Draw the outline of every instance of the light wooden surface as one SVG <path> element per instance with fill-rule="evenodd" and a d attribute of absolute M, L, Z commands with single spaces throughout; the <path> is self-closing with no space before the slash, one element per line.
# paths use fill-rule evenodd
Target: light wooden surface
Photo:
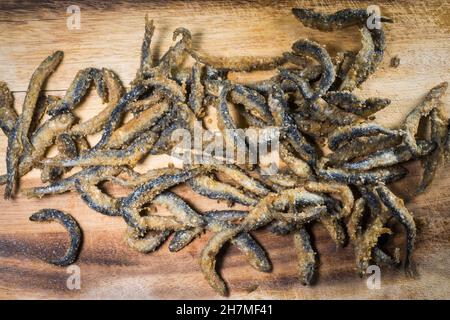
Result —
<path fill-rule="evenodd" d="M 363 97 L 380 96 L 392 99 L 392 105 L 377 115 L 378 122 L 394 127 L 432 86 L 442 81 L 450 81 L 450 5 L 448 1 L 323 1 L 315 2 L 303 1 L 190 1 L 118 2 L 80 1 L 81 15 L 81 30 L 68 30 L 66 26 L 66 9 L 72 2 L 1 1 L 0 6 L 0 79 L 7 82 L 16 97 L 16 106 L 19 111 L 32 72 L 42 59 L 55 49 L 64 50 L 64 61 L 47 85 L 47 93 L 62 95 L 77 71 L 88 66 L 109 67 L 118 73 L 124 84 L 128 84 L 135 74 L 138 63 L 145 13 L 155 20 L 155 54 L 161 54 L 171 43 L 172 31 L 179 26 L 187 27 L 193 34 L 195 47 L 201 52 L 223 56 L 273 56 L 289 50 L 291 43 L 300 38 L 308 38 L 326 44 L 331 53 L 345 49 L 358 49 L 359 35 L 356 28 L 332 33 L 324 33 L 304 28 L 290 13 L 291 7 L 310 7 L 329 12 L 348 7 L 365 8 L 373 3 L 379 5 L 384 15 L 394 18 L 395 24 L 386 26 L 388 48 L 380 70 L 356 92 Z M 166 244 L 156 253 L 145 255 L 134 252 L 123 243 L 124 222 L 119 218 L 105 217 L 89 209 L 76 194 L 66 194 L 37 200 L 20 197 L 12 201 L 0 201 L 0 298 L 62 298 L 67 299 L 96 298 L 219 298 L 204 280 L 197 262 L 201 250 L 210 235 L 206 234 L 179 253 L 169 253 Z M 314 227 L 315 244 L 320 255 L 319 279 L 313 287 L 304 287 L 296 280 L 296 261 L 290 236 L 274 236 L 265 231 L 256 231 L 255 236 L 266 247 L 274 266 L 272 274 L 262 274 L 251 269 L 235 248 L 228 248 L 220 261 L 222 273 L 231 290 L 231 298 L 239 299 L 268 298 L 322 299 L 373 298 L 389 299 L 408 298 L 450 298 L 450 172 L 448 167 L 441 168 L 429 191 L 408 203 L 408 208 L 415 214 L 419 227 L 415 258 L 420 276 L 415 279 L 406 278 L 401 270 L 382 269 L 382 285 L 380 290 L 368 290 L 365 280 L 356 276 L 351 246 L 338 250 L 321 227 Z M 66 286 L 67 269 L 48 265 L 37 258 L 41 255 L 62 253 L 67 242 L 64 230 L 56 224 L 41 224 L 28 222 L 29 214 L 43 208 L 57 208 L 71 213 L 81 224 L 84 234 L 84 244 L 77 264 L 81 270 L 81 290 L 69 291 Z M 216 209 L 227 205 L 193 194 L 187 187 L 181 186 L 176 190 L 198 210 Z M 94 115 L 101 109 L 99 99 L 92 94 L 76 112 L 84 118 Z M 410 178 L 394 187 L 401 195 L 413 189 L 420 173 L 420 167 L 412 164 Z M 40 185 L 38 172 L 33 171 L 22 180 L 22 187 Z M 402 59 L 398 68 L 389 68 L 389 61 L 396 54 Z M 0 139 L 0 158 L 5 158 L 6 138 L 2 135 Z M 164 165 L 165 158 L 150 161 L 155 165 Z M 445 98 L 446 108 L 450 107 L 450 94 Z M 7 172 L 1 161 L 0 172 Z M 116 195 L 125 191 L 115 188 Z M 402 244 L 401 234 L 395 241 Z"/>

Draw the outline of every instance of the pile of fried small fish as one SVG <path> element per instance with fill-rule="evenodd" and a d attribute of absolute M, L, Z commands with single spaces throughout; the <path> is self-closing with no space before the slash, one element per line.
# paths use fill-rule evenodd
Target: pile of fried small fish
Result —
<path fill-rule="evenodd" d="M 20 115 L 14 110 L 12 94 L 3 82 L 0 88 L 0 126 L 8 138 L 7 157 L 7 174 L 1 177 L 1 183 L 6 185 L 4 195 L 7 200 L 15 195 L 20 178 L 34 168 L 40 169 L 43 186 L 22 190 L 30 198 L 75 191 L 90 208 L 105 215 L 122 217 L 128 225 L 124 241 L 139 252 L 148 253 L 154 251 L 171 236 L 169 251 L 179 251 L 206 231 L 214 233 L 201 253 L 200 264 L 207 281 L 221 295 L 227 295 L 227 286 L 216 269 L 216 256 L 226 243 L 236 246 L 255 270 L 269 273 L 273 267 L 264 249 L 252 236 L 250 232 L 264 227 L 278 235 L 293 234 L 293 247 L 298 256 L 298 275 L 302 284 L 308 285 L 313 282 L 317 266 L 317 255 L 310 237 L 310 225 L 321 223 L 339 248 L 348 244 L 353 247 L 358 272 L 363 275 L 370 264 L 396 266 L 402 261 L 408 273 L 413 274 L 412 256 L 417 232 L 413 215 L 386 185 L 408 174 L 402 163 L 419 159 L 425 169 L 415 194 L 422 192 L 429 186 L 439 165 L 444 162 L 449 149 L 448 118 L 440 99 L 449 85 L 442 83 L 431 89 L 420 104 L 411 111 L 400 128 L 387 128 L 373 122 L 374 114 L 390 104 L 390 99 L 375 97 L 363 100 L 351 92 L 374 73 L 382 60 L 385 47 L 384 29 L 367 29 L 367 10 L 347 9 L 331 14 L 319 13 L 309 9 L 293 9 L 293 14 L 306 27 L 329 32 L 357 25 L 360 29 L 362 41 L 359 52 L 339 52 L 332 58 L 323 46 L 310 40 L 297 40 L 291 50 L 278 57 L 263 58 L 245 57 L 227 59 L 202 55 L 192 49 L 191 33 L 184 28 L 175 29 L 173 36 L 174 45 L 156 62 L 152 59 L 151 42 L 155 27 L 147 17 L 139 69 L 129 89 L 125 89 L 116 74 L 108 69 L 87 68 L 79 71 L 63 98 L 43 94 L 44 83 L 62 61 L 63 53 L 58 51 L 46 58 L 32 75 Z M 210 164 L 187 165 L 181 169 L 171 166 L 139 173 L 133 168 L 148 155 L 170 154 L 174 146 L 171 136 L 175 130 L 182 128 L 193 132 L 196 121 L 204 121 L 206 108 L 216 108 L 217 122 L 225 144 L 233 144 L 237 138 L 232 132 L 239 127 L 229 109 L 238 106 L 248 127 L 259 129 L 277 127 L 280 131 L 279 155 L 284 165 L 276 175 L 265 175 L 259 163 L 252 166 L 214 162 Z M 48 261 L 56 265 L 67 265 L 74 262 L 79 252 L 82 237 L 79 225 L 69 214 L 53 209 L 44 209 L 30 216 L 31 221 L 56 221 L 65 226 L 72 239 L 65 256 Z M 185 183 L 196 193 L 211 198 L 248 206 L 248 210 L 220 210 L 198 213 L 170 188 Z M 81 122 L 74 113 L 92 86 L 106 106 L 97 115 Z M 244 72 L 269 69 L 277 70 L 272 78 L 245 85 L 228 80 L 229 71 Z M 400 259 L 399 248 L 386 251 L 386 237 L 393 233 L 388 220 L 400 222 L 406 232 L 404 259 Z M 129 195 L 114 198 L 101 188 L 105 181 L 130 189 Z M 166 207 L 172 215 L 159 215 L 151 209 L 153 205 Z M 86 136 L 101 133 L 100 141 L 91 147 Z M 51 146 L 57 146 L 58 155 L 50 158 L 45 155 Z M 183 67 L 187 58 L 194 62 L 192 67 Z M 381 23 L 393 23 L 389 18 L 381 17 Z M 72 168 L 82 168 L 74 174 Z M 128 114 L 132 119 L 123 121 Z"/>

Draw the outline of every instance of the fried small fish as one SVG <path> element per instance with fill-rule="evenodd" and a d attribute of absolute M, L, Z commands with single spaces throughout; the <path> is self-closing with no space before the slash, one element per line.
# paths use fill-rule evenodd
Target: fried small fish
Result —
<path fill-rule="evenodd" d="M 355 57 L 353 63 L 349 69 L 340 86 L 338 90 L 347 90 L 351 91 L 356 88 L 360 86 L 364 81 L 366 81 L 370 74 L 372 69 L 373 59 L 375 55 L 374 51 L 375 51 L 374 43 L 370 31 L 364 25 L 360 30 L 362 37 L 362 46 L 361 48 Z"/>
<path fill-rule="evenodd" d="M 80 166 L 84 167 L 89 166 L 95 166 L 106 165 L 115 166 L 126 165 L 133 166 L 137 164 L 144 156 L 148 154 L 156 141 L 157 135 L 150 131 L 137 138 L 129 146 L 124 149 L 108 149 L 98 150 L 94 149 L 91 151 L 83 154 L 76 158 L 70 159 L 52 159 L 44 160 L 43 163 L 47 165 L 54 165 L 66 167 Z"/>
<path fill-rule="evenodd" d="M 172 232 L 170 230 L 158 231 L 151 231 L 147 232 L 144 236 L 140 236 L 138 232 L 134 228 L 128 227 L 124 239 L 126 244 L 137 251 L 143 253 L 149 253 L 154 251 L 158 249 L 166 240 Z"/>
<path fill-rule="evenodd" d="M 298 269 L 300 282 L 304 285 L 310 285 L 314 276 L 317 266 L 316 253 L 311 244 L 311 240 L 309 234 L 304 228 L 301 228 L 294 233 L 294 244 L 297 256 L 298 262 Z"/>
<path fill-rule="evenodd" d="M 344 217 L 348 217 L 351 213 L 352 208 L 354 203 L 354 198 L 353 194 L 351 190 L 347 185 L 338 183 L 330 183 L 307 181 L 304 187 L 307 191 L 318 193 L 328 193 L 338 198 L 341 202 L 343 206 L 338 215 L 339 218 Z"/>
<path fill-rule="evenodd" d="M 322 68 L 322 73 L 316 90 L 312 92 L 311 88 L 308 88 L 307 83 L 304 83 L 299 86 L 299 88 L 302 92 L 303 96 L 309 101 L 314 101 L 321 96 L 326 93 L 331 86 L 335 79 L 335 73 L 334 66 L 330 57 L 326 50 L 322 46 L 315 42 L 307 40 L 299 40 L 292 45 L 292 49 L 294 53 L 309 56 L 317 60 L 320 64 Z"/>
<path fill-rule="evenodd" d="M 243 105 L 246 111 L 260 119 L 269 125 L 270 125 L 273 120 L 268 106 L 265 97 L 257 92 L 246 87 L 241 85 L 234 85 L 230 92 L 230 97 L 232 102 L 239 105 Z"/>
<path fill-rule="evenodd" d="M 365 171 L 346 170 L 335 168 L 319 168 L 316 173 L 322 178 L 326 180 L 355 185 L 374 184 L 381 182 L 384 183 L 388 183 L 399 180 L 405 176 L 408 172 L 408 170 L 400 166 L 393 166 L 391 167 L 381 168 Z"/>
<path fill-rule="evenodd" d="M 348 91 L 328 91 L 322 98 L 329 103 L 335 105 L 345 111 L 367 118 L 377 112 L 381 110 L 391 104 L 391 100 L 386 98 L 379 98 L 375 97 L 369 98 L 363 101 L 350 92 Z"/>
<path fill-rule="evenodd" d="M 162 118 L 164 114 L 168 112 L 171 106 L 168 102 L 163 101 L 155 105 L 139 114 L 139 116 L 132 119 L 114 131 L 109 140 L 107 147 L 113 149 L 120 148 L 124 145 L 126 145 L 136 138 L 144 133 L 149 129 L 156 124 L 158 120 Z"/>
<path fill-rule="evenodd" d="M 374 72 L 383 58 L 385 47 L 385 37 L 384 32 L 381 26 L 381 22 L 392 23 L 392 19 L 382 16 L 379 20 L 380 25 L 374 28 L 367 29 L 363 31 L 363 47 L 358 55 L 361 57 L 353 59 L 353 65 L 348 69 L 354 69 L 345 73 L 352 78 L 356 78 L 357 82 L 351 81 L 344 81 L 348 83 L 341 88 L 355 89 L 353 85 L 360 84 L 366 79 L 368 75 Z M 316 12 L 311 9 L 293 8 L 292 12 L 304 26 L 323 31 L 333 31 L 356 25 L 363 27 L 367 26 L 367 22 L 373 17 L 369 10 L 361 9 L 344 9 L 331 14 L 327 14 Z M 369 41 L 369 32 L 371 39 Z"/>
<path fill-rule="evenodd" d="M 371 136 L 378 134 L 383 134 L 388 135 L 392 137 L 396 137 L 404 134 L 398 130 L 393 130 L 389 129 L 377 124 L 373 123 L 363 123 L 358 125 L 350 126 L 343 127 L 336 130 L 328 137 L 328 145 L 331 150 L 335 150 L 344 143 L 348 143 L 352 139 L 360 137 Z"/>
<path fill-rule="evenodd" d="M 432 88 L 426 95 L 420 104 L 415 107 L 407 116 L 401 128 L 405 131 L 405 135 L 404 139 L 406 144 L 411 148 L 411 152 L 415 155 L 419 156 L 421 152 L 420 148 L 417 144 L 416 135 L 419 127 L 420 121 L 422 118 L 430 114 L 431 111 L 439 105 L 441 97 L 444 95 L 448 87 L 448 82 L 443 82 L 438 85 Z"/>
<path fill-rule="evenodd" d="M 402 143 L 403 137 L 400 135 L 393 137 L 390 135 L 379 134 L 381 135 L 377 135 L 366 137 L 361 137 L 355 138 L 339 147 L 332 152 L 326 156 L 330 164 L 336 165 L 340 165 L 345 162 L 349 161 L 353 159 L 367 156 L 384 149 L 389 149 L 399 145 Z"/>
<path fill-rule="evenodd" d="M 108 103 L 105 108 L 96 115 L 90 119 L 83 122 L 77 124 L 72 127 L 69 132 L 70 134 L 78 137 L 82 137 L 99 132 L 104 126 L 107 122 L 112 113 L 112 112 L 124 93 L 124 88 L 118 76 L 112 71 L 103 67 L 102 72 L 102 77 L 104 81 L 108 94 Z"/>
<path fill-rule="evenodd" d="M 24 150 L 28 150 L 33 148 L 29 139 L 29 131 L 33 118 L 34 113 L 40 93 L 47 79 L 55 70 L 63 58 L 63 51 L 56 51 L 43 61 L 34 72 L 30 80 L 28 88 L 22 108 L 22 112 L 15 124 L 8 139 L 7 156 L 7 177 L 6 186 L 4 194 L 5 199 L 10 199 L 15 192 L 15 189 L 19 172 L 19 158 L 21 157 Z"/>
<path fill-rule="evenodd" d="M 40 198 L 46 195 L 56 194 L 60 194 L 69 191 L 76 190 L 76 182 L 79 180 L 93 184 L 110 179 L 111 176 L 115 176 L 121 173 L 122 168 L 118 167 L 102 166 L 95 166 L 86 168 L 76 173 L 69 177 L 62 179 L 51 184 L 50 185 L 37 187 L 26 189 L 22 192 L 29 198 L 34 197 Z"/>
<path fill-rule="evenodd" d="M 366 9 L 346 9 L 340 10 L 332 14 L 319 13 L 311 9 L 293 8 L 292 12 L 294 15 L 304 26 L 323 31 L 333 31 L 352 26 L 365 24 L 370 15 Z M 385 17 L 380 17 L 380 22 L 393 23 L 392 19 Z"/>
<path fill-rule="evenodd" d="M 30 171 L 36 163 L 44 157 L 47 150 L 54 142 L 57 136 L 68 129 L 72 125 L 75 120 L 74 116 L 71 114 L 62 114 L 48 120 L 37 129 L 31 138 L 31 141 L 33 148 L 30 148 L 19 158 L 20 162 L 13 176 L 10 172 L 6 174 L 5 179 L 1 179 L 0 184 L 8 183 L 5 192 L 12 194 L 12 190 L 9 189 L 8 181 L 14 178 L 18 180 L 21 177 Z M 7 155 L 7 166 L 14 167 L 15 157 L 10 154 L 15 150 L 11 148 Z M 17 138 L 16 137 L 17 130 L 14 129 L 8 140 Z M 18 147 L 18 144 L 12 144 L 14 148 Z M 15 123 L 18 124 L 19 120 Z"/>
<path fill-rule="evenodd" d="M 185 202 L 184 200 L 174 193 L 169 191 L 167 191 L 160 194 L 153 199 L 152 204 L 160 205 L 167 208 L 178 220 L 184 224 L 189 227 L 196 227 L 204 225 L 205 223 L 202 217 Z"/>
<path fill-rule="evenodd" d="M 201 81 L 202 75 L 202 68 L 199 63 L 195 63 L 192 69 L 190 84 L 189 102 L 189 106 L 197 117 L 202 119 L 205 114 L 205 111 L 203 106 L 203 102 L 205 94 L 205 90 L 203 85 Z"/>
<path fill-rule="evenodd" d="M 425 191 L 427 187 L 431 184 L 435 176 L 439 164 L 443 162 L 445 150 L 445 141 L 448 135 L 448 117 L 439 115 L 439 110 L 437 109 L 432 110 L 430 115 L 431 135 L 431 140 L 436 147 L 432 152 L 424 157 L 422 161 L 422 166 L 424 167 L 424 171 L 422 175 L 422 179 L 420 183 L 415 192 L 416 195 L 421 193 Z M 418 144 L 420 149 L 423 151 L 425 149 Z"/>
<path fill-rule="evenodd" d="M 206 172 L 205 168 L 194 168 L 196 167 L 172 174 L 164 174 L 157 177 L 158 178 L 151 179 L 137 187 L 126 197 L 121 200 L 121 213 L 127 223 L 131 226 L 140 229 L 145 225 L 145 221 L 142 220 L 143 218 L 139 216 L 139 210 L 144 204 L 153 200 L 157 195 L 171 187 L 175 186 L 192 178 L 195 176 Z"/>
<path fill-rule="evenodd" d="M 415 158 L 409 147 L 410 146 L 401 145 L 400 146 L 378 151 L 360 160 L 355 161 L 351 162 L 342 163 L 341 166 L 342 168 L 354 170 L 368 170 L 376 168 L 385 167 L 394 165 L 408 161 Z M 427 141 L 422 141 L 422 143 L 417 143 L 421 151 L 421 155 L 419 156 L 424 156 L 428 155 L 436 149 L 436 145 Z"/>
<path fill-rule="evenodd" d="M 60 258 L 54 259 L 44 259 L 49 263 L 60 266 L 66 266 L 72 264 L 76 259 L 79 253 L 80 248 L 82 240 L 82 234 L 79 225 L 75 219 L 70 215 L 61 211 L 54 209 L 43 209 L 31 215 L 29 219 L 31 221 L 43 222 L 52 221 L 56 221 L 65 227 L 68 232 L 70 236 L 70 244 L 64 256 Z"/>
<path fill-rule="evenodd" d="M 75 186 L 77 191 L 80 195 L 81 199 L 92 209 L 102 214 L 109 216 L 120 216 L 119 206 L 121 202 L 117 199 L 112 197 L 105 193 L 97 186 L 88 181 L 77 179 L 75 182 Z"/>
<path fill-rule="evenodd" d="M 14 98 L 6 83 L 1 81 L 0 82 L 0 127 L 6 136 L 9 136 L 11 132 L 18 117 L 17 113 L 14 108 Z"/>
<path fill-rule="evenodd" d="M 231 57 L 217 57 L 209 56 L 204 54 L 200 54 L 192 50 L 188 51 L 195 60 L 204 64 L 209 65 L 216 69 L 220 69 L 230 71 L 245 72 L 259 70 L 268 70 L 273 69 L 278 66 L 285 62 L 285 58 L 281 56 L 282 57 L 261 57 L 247 56 L 235 58 Z"/>
<path fill-rule="evenodd" d="M 153 66 L 151 51 L 151 43 L 153 35 L 154 35 L 155 27 L 153 23 L 153 20 L 149 20 L 147 13 L 145 16 L 145 31 L 143 40 L 141 48 L 141 54 L 140 65 L 138 73 L 136 78 L 143 78 L 145 74 L 149 72 Z"/>
<path fill-rule="evenodd" d="M 203 176 L 198 176 L 188 181 L 188 184 L 192 187 L 193 191 L 212 199 L 220 199 L 229 201 L 232 203 L 238 203 L 249 206 L 255 206 L 258 202 L 258 200 L 254 198 L 247 195 L 238 189 L 230 185 L 216 180 L 206 175 L 201 175 Z"/>
<path fill-rule="evenodd" d="M 317 152 L 314 148 L 299 131 L 295 124 L 294 120 L 288 112 L 286 100 L 284 99 L 283 92 L 278 85 L 274 85 L 268 99 L 268 104 L 276 125 L 281 127 L 285 136 L 290 144 L 304 161 L 305 161 L 310 165 L 314 166 L 317 160 Z"/>
<path fill-rule="evenodd" d="M 405 206 L 403 200 L 399 198 L 391 191 L 385 185 L 380 185 L 375 188 L 381 200 L 386 207 L 393 216 L 403 225 L 406 230 L 407 244 L 406 248 L 405 269 L 408 275 L 413 276 L 412 256 L 416 237 L 416 225 L 412 214 Z"/>
<path fill-rule="evenodd" d="M 271 191 L 265 187 L 262 183 L 255 179 L 249 176 L 241 169 L 235 165 L 218 164 L 213 166 L 213 168 L 222 174 L 223 174 L 228 178 L 232 180 L 241 187 L 254 194 L 258 196 L 265 196 Z"/>
<path fill-rule="evenodd" d="M 78 72 L 72 82 L 63 98 L 56 104 L 47 111 L 50 116 L 55 116 L 62 113 L 71 111 L 80 104 L 82 100 L 86 95 L 89 89 L 93 83 L 101 86 L 97 87 L 100 98 L 107 94 L 104 93 L 105 89 L 103 79 L 98 79 L 102 77 L 102 70 L 95 68 L 86 68 L 79 71 Z"/>
<path fill-rule="evenodd" d="M 56 139 L 56 144 L 58 152 L 56 158 L 61 159 L 67 159 L 74 158 L 78 156 L 78 148 L 76 142 L 72 139 L 70 135 L 66 133 L 61 133 Z M 68 168 L 55 166 L 43 166 L 41 173 L 41 181 L 44 183 L 48 182 L 52 182 L 56 180 L 61 177 L 64 173 L 71 169 Z"/>

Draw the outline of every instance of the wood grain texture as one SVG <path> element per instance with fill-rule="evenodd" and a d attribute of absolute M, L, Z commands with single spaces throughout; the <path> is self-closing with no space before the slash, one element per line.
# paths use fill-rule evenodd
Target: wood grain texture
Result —
<path fill-rule="evenodd" d="M 66 26 L 66 8 L 74 2 L 56 1 L 1 1 L 0 6 L 0 77 L 14 92 L 19 112 L 30 76 L 40 61 L 55 49 L 63 50 L 65 55 L 63 63 L 49 81 L 46 89 L 49 93 L 62 95 L 78 70 L 87 66 L 109 67 L 119 74 L 125 85 L 134 77 L 138 64 L 145 12 L 156 21 L 154 56 L 159 56 L 171 43 L 172 31 L 179 26 L 187 27 L 193 33 L 194 47 L 201 52 L 223 56 L 274 56 L 286 51 L 296 39 L 307 38 L 326 44 L 331 53 L 345 49 L 358 49 L 359 36 L 357 28 L 331 33 L 324 33 L 304 28 L 290 13 L 291 7 L 309 7 L 329 12 L 348 7 L 364 8 L 372 4 L 379 5 L 384 15 L 394 18 L 395 23 L 386 27 L 388 49 L 380 69 L 356 93 L 363 97 L 380 96 L 392 99 L 392 105 L 377 115 L 377 121 L 388 126 L 396 126 L 431 87 L 442 81 L 449 81 L 450 59 L 450 6 L 448 1 L 324 1 L 132 1 L 78 1 L 81 11 L 81 30 L 68 30 Z M 66 299 L 103 298 L 219 298 L 204 280 L 197 262 L 201 249 L 211 234 L 206 234 L 178 254 L 169 253 L 166 244 L 157 252 L 147 255 L 136 253 L 123 244 L 124 223 L 121 219 L 102 216 L 87 208 L 75 193 L 35 200 L 20 196 L 12 201 L 0 201 L 0 298 L 62 298 Z M 417 279 L 406 278 L 401 270 L 382 269 L 382 285 L 380 290 L 368 290 L 365 280 L 356 275 L 351 247 L 337 249 L 320 225 L 313 228 L 315 243 L 320 255 L 319 281 L 312 287 L 303 287 L 296 279 L 296 259 L 291 236 L 275 236 L 260 230 L 254 234 L 268 251 L 274 266 L 273 273 L 264 274 L 253 271 L 236 249 L 231 247 L 226 249 L 218 263 L 235 299 L 272 298 L 319 299 L 332 298 L 373 298 L 388 299 L 411 298 L 450 298 L 450 174 L 448 166 L 441 168 L 429 191 L 406 204 L 416 217 L 419 228 L 415 258 L 419 274 Z M 31 223 L 27 220 L 32 212 L 46 207 L 60 209 L 71 213 L 81 224 L 84 234 L 83 248 L 77 264 L 81 269 L 81 290 L 69 291 L 66 286 L 67 269 L 49 265 L 39 260 L 39 256 L 62 253 L 67 243 L 66 234 L 60 225 Z M 195 195 L 184 185 L 176 190 L 198 210 L 216 209 L 227 205 Z M 102 107 L 98 98 L 92 94 L 76 112 L 84 118 L 94 116 Z M 417 164 L 412 164 L 410 177 L 393 188 L 401 195 L 413 189 L 421 171 Z M 22 187 L 40 185 L 39 173 L 34 171 L 22 179 Z M 145 162 L 154 166 L 164 166 L 168 160 L 162 157 Z M 400 67 L 389 68 L 389 59 L 396 55 L 401 58 Z M 234 76 L 236 80 L 260 79 L 264 74 Z M 6 137 L 0 136 L 0 158 L 5 158 Z M 404 243 L 400 227 L 394 243 Z M 450 107 L 450 94 L 445 97 L 446 108 Z M 120 194 L 125 191 L 115 187 L 114 193 Z M 3 161 L 0 166 L 1 173 L 6 171 Z"/>

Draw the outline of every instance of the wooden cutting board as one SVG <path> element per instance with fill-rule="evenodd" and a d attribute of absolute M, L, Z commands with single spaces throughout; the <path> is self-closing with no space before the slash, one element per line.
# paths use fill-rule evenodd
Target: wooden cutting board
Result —
<path fill-rule="evenodd" d="M 159 56 L 171 43 L 172 31 L 179 26 L 187 27 L 193 34 L 195 48 L 204 53 L 220 56 L 274 56 L 290 49 L 290 45 L 299 38 L 309 38 L 324 44 L 332 54 L 339 50 L 358 50 L 360 37 L 357 28 L 331 33 L 324 33 L 305 28 L 290 13 L 291 7 L 308 7 L 329 12 L 348 7 L 366 8 L 372 1 L 305 1 L 104 1 L 78 1 L 81 12 L 81 30 L 69 30 L 66 24 L 68 16 L 65 9 L 74 2 L 56 1 L 21 1 L 19 5 L 12 1 L 1 1 L 0 6 L 0 79 L 7 82 L 16 97 L 16 108 L 20 110 L 30 76 L 40 61 L 56 48 L 65 52 L 64 61 L 46 85 L 47 94 L 62 95 L 78 70 L 90 66 L 111 68 L 119 74 L 124 84 L 128 84 L 134 77 L 138 63 L 145 13 L 155 20 L 154 55 Z M 19 196 L 13 201 L 0 201 L 0 298 L 61 298 L 65 299 L 104 298 L 219 298 L 204 280 L 197 262 L 201 250 L 210 236 L 206 234 L 179 253 L 170 253 L 165 245 L 157 252 L 145 255 L 134 252 L 123 243 L 124 222 L 119 218 L 105 217 L 89 209 L 76 194 L 70 193 L 36 200 Z M 276 236 L 264 231 L 255 232 L 255 236 L 267 249 L 274 266 L 273 273 L 266 274 L 253 271 L 236 249 L 228 247 L 219 261 L 220 269 L 231 290 L 231 298 L 240 299 L 269 298 L 322 299 L 356 298 L 383 299 L 418 298 L 450 298 L 450 166 L 440 169 L 429 191 L 406 204 L 414 214 L 419 228 L 415 258 L 419 275 L 416 279 L 406 278 L 402 270 L 382 269 L 380 290 L 368 289 L 365 278 L 361 279 L 356 275 L 351 246 L 338 250 L 321 226 L 315 226 L 313 230 L 320 261 L 318 282 L 312 287 L 304 287 L 297 282 L 296 261 L 291 236 Z M 386 25 L 387 43 L 385 58 L 379 70 L 356 93 L 362 97 L 377 96 L 390 98 L 393 104 L 377 115 L 377 121 L 388 126 L 396 126 L 431 87 L 442 81 L 450 81 L 450 6 L 448 1 L 403 1 L 378 1 L 382 14 L 393 18 L 396 24 Z M 63 253 L 68 240 L 64 231 L 58 224 L 40 224 L 27 221 L 30 214 L 42 208 L 57 208 L 71 213 L 81 224 L 84 234 L 84 244 L 77 264 L 81 273 L 81 290 L 69 290 L 66 285 L 70 270 L 46 264 L 38 256 Z M 226 208 L 226 204 L 210 200 L 192 193 L 187 187 L 181 186 L 176 191 L 198 210 Z M 413 190 L 421 172 L 420 166 L 412 164 L 410 177 L 394 187 L 401 195 Z M 98 98 L 92 93 L 77 112 L 84 119 L 95 115 L 102 107 Z M 39 172 L 33 171 L 22 179 L 22 188 L 40 185 Z M 389 67 L 389 60 L 397 54 L 401 60 L 399 68 Z M 154 166 L 167 165 L 167 157 L 145 162 Z M 2 135 L 0 139 L 0 158 L 5 158 L 6 138 Z M 114 187 L 114 194 L 123 194 L 124 190 Z M 445 97 L 446 107 L 450 107 L 450 94 Z M 404 241 L 401 233 L 395 240 L 400 244 Z M 260 79 L 265 74 L 255 74 L 252 79 Z M 1 161 L 0 170 L 6 173 L 5 164 Z M 242 75 L 235 75 L 235 80 L 243 80 Z"/>

